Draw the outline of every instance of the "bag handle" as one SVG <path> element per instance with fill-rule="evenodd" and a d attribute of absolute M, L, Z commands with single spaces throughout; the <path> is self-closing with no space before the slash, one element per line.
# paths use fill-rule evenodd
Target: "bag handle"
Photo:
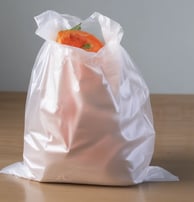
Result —
<path fill-rule="evenodd" d="M 87 27 L 93 24 L 94 22 L 99 23 L 103 38 L 105 43 L 109 43 L 111 41 L 116 41 L 120 43 L 121 40 L 123 35 L 123 31 L 121 26 L 120 25 L 120 24 L 101 14 L 97 12 L 94 12 L 90 17 L 85 20 L 81 20 L 80 18 L 73 16 L 70 15 L 60 14 L 54 11 L 50 10 L 47 11 L 42 13 L 34 18 L 38 27 L 36 31 L 36 34 L 42 38 L 49 41 L 55 41 L 58 31 L 65 29 L 69 29 L 78 24 L 81 22 L 82 23 L 83 27 Z"/>

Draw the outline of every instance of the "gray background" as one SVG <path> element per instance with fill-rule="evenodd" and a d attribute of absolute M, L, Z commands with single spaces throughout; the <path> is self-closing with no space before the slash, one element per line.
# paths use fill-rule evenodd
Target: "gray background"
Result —
<path fill-rule="evenodd" d="M 100 12 L 119 22 L 123 27 L 125 32 L 122 44 L 127 50 L 142 73 L 147 83 L 151 93 L 174 93 L 189 94 L 194 93 L 194 84 L 193 80 L 194 74 L 194 0 L 98 0 L 41 0 L 1 0 L 0 5 L 0 91 L 26 91 L 28 87 L 31 72 L 35 58 L 43 42 L 44 41 L 34 34 L 36 27 L 33 17 L 47 10 L 54 10 L 58 12 L 78 16 L 85 19 L 95 11 Z"/>

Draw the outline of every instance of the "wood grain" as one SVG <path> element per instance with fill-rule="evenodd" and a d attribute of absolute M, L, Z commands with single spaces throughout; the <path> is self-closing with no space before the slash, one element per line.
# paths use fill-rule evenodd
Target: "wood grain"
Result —
<path fill-rule="evenodd" d="M 194 95 L 151 95 L 151 102 L 153 111 L 156 136 L 155 153 L 152 161 L 152 165 L 157 165 L 162 166 L 180 177 L 180 182 L 144 183 L 136 186 L 126 187 L 109 187 L 82 185 L 60 184 L 39 183 L 21 179 L 16 177 L 0 174 L 0 201 L 4 202 L 19 201 L 33 202 L 35 201 L 52 202 L 69 201 L 67 202 L 80 201 L 87 202 L 96 201 L 107 202 L 109 201 L 114 202 L 118 201 L 127 202 L 131 201 L 136 202 L 174 202 L 192 202 L 194 199 L 194 116 Z M 22 160 L 23 142 L 24 114 L 26 93 L 12 93 L 0 92 L 0 168 L 8 165 L 14 162 Z"/>

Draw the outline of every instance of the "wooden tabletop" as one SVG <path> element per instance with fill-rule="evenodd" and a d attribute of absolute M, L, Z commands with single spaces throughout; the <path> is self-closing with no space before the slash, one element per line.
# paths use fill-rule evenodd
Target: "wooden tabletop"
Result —
<path fill-rule="evenodd" d="M 109 202 L 107 201 L 116 202 L 189 202 L 194 202 L 194 95 L 151 95 L 151 100 L 155 122 L 156 138 L 155 153 L 152 161 L 152 165 L 158 165 L 163 167 L 170 171 L 174 174 L 179 176 L 180 182 L 168 182 L 146 183 L 134 186 L 122 187 L 90 186 L 86 185 L 58 184 L 40 183 L 26 180 L 11 176 L 0 174 L 0 201 L 5 202 L 35 202 L 75 202 Z M 24 113 L 26 93 L 10 93 L 2 92 L 0 95 L 0 169 L 14 162 L 22 161 L 23 139 Z"/>

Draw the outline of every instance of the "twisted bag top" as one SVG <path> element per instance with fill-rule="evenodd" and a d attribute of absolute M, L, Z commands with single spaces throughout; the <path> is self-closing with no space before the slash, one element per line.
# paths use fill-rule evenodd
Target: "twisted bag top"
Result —
<path fill-rule="evenodd" d="M 147 86 L 125 50 L 120 44 L 123 34 L 121 26 L 113 20 L 96 12 L 87 19 L 83 20 L 73 16 L 59 14 L 53 11 L 47 11 L 35 17 L 38 27 L 36 33 L 45 40 L 35 62 L 31 77 L 26 104 L 23 161 L 4 168 L 1 173 L 11 174 L 37 181 L 48 182 L 63 182 L 108 185 L 129 185 L 149 181 L 177 180 L 178 178 L 161 168 L 149 166 L 153 153 L 155 132 L 153 126 L 152 114 L 149 99 L 149 94 Z M 57 33 L 61 30 L 70 29 L 81 22 L 83 30 L 92 32 L 103 41 L 104 45 L 98 52 L 89 52 L 79 48 L 60 44 L 56 42 Z"/>

